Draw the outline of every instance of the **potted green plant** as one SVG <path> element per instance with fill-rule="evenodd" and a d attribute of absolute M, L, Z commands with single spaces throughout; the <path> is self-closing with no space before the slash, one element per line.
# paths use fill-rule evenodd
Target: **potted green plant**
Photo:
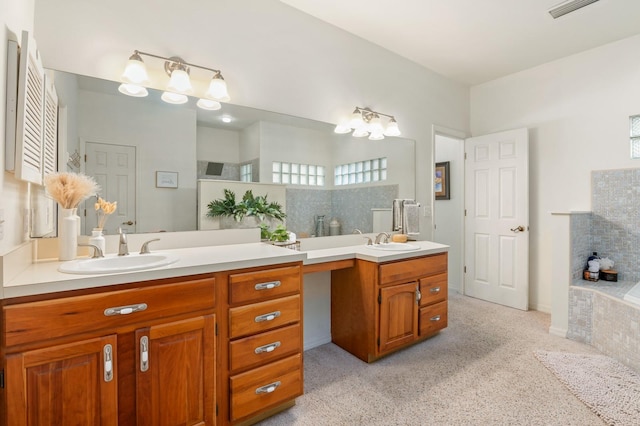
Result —
<path fill-rule="evenodd" d="M 253 196 L 252 190 L 247 190 L 240 201 L 236 201 L 236 197 L 234 192 L 228 189 L 224 189 L 224 198 L 211 201 L 208 205 L 207 216 L 221 219 L 221 227 L 257 227 L 263 222 L 282 221 L 286 216 L 280 204 L 276 202 L 269 202 L 266 195 Z"/>

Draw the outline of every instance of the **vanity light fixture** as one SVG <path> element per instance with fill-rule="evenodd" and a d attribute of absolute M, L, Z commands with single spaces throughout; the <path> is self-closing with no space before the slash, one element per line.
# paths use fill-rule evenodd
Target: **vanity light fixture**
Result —
<path fill-rule="evenodd" d="M 173 104 L 182 104 L 188 101 L 188 95 L 193 93 L 193 88 L 190 77 L 190 68 L 198 68 L 213 73 L 208 89 L 197 102 L 197 106 L 206 110 L 217 110 L 221 108 L 220 102 L 226 102 L 230 100 L 226 83 L 219 70 L 189 63 L 178 57 L 165 57 L 136 50 L 129 59 L 121 78 L 122 84 L 118 87 L 119 92 L 129 96 L 140 97 L 148 96 L 148 92 L 146 88 L 150 83 L 147 71 L 142 56 L 146 56 L 158 59 L 164 60 L 164 70 L 170 78 L 166 89 L 161 96 L 162 101 Z"/>
<path fill-rule="evenodd" d="M 401 133 L 394 116 L 375 111 L 367 108 L 356 107 L 349 121 L 340 123 L 335 128 L 335 133 L 344 134 L 349 133 L 353 130 L 352 136 L 357 137 L 364 137 L 368 136 L 370 140 L 382 140 L 386 136 L 400 136 Z M 386 117 L 388 120 L 384 128 L 381 117 Z"/>

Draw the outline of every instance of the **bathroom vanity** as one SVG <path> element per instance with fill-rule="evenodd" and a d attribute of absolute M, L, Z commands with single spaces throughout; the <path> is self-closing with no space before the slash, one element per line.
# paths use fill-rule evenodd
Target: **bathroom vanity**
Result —
<path fill-rule="evenodd" d="M 1 425 L 52 424 L 251 424 L 293 405 L 303 391 L 303 274 L 333 269 L 334 313 L 333 331 L 336 343 L 351 339 L 350 332 L 364 333 L 364 339 L 348 350 L 367 362 L 433 334 L 446 325 L 446 246 L 421 241 L 417 250 L 402 252 L 375 251 L 361 246 L 299 252 L 259 243 L 168 250 L 181 260 L 165 267 L 136 272 L 96 275 L 75 275 L 58 273 L 59 262 L 35 263 L 5 287 L 2 303 L 2 385 L 0 389 Z M 353 303 L 360 299 L 371 311 L 359 311 Z M 378 346 L 371 343 L 378 335 L 381 339 Z M 344 330 L 349 320 L 351 331 Z M 417 293 L 431 296 L 418 298 Z"/>

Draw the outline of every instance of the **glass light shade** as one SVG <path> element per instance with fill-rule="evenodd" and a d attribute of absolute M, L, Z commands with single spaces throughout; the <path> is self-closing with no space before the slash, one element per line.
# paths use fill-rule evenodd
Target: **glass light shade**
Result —
<path fill-rule="evenodd" d="M 215 74 L 210 83 L 207 91 L 205 95 L 206 97 L 214 99 L 218 101 L 226 102 L 230 100 L 227 88 L 226 82 L 220 74 Z"/>
<path fill-rule="evenodd" d="M 344 134 L 349 133 L 351 132 L 351 128 L 348 124 L 342 123 L 340 123 L 335 127 L 334 132 L 338 134 Z"/>
<path fill-rule="evenodd" d="M 382 134 L 383 130 L 383 127 L 381 123 L 381 119 L 380 119 L 379 115 L 375 114 L 369 123 L 369 129 L 371 133 L 378 133 Z"/>
<path fill-rule="evenodd" d="M 393 119 L 391 119 L 388 124 L 384 132 L 384 135 L 393 137 L 402 135 L 401 134 L 397 122 Z"/>
<path fill-rule="evenodd" d="M 123 94 L 134 97 L 144 97 L 148 96 L 148 92 L 146 88 L 135 84 L 122 83 L 118 88 L 118 91 Z"/>
<path fill-rule="evenodd" d="M 124 71 L 121 77 L 122 81 L 126 83 L 142 85 L 143 84 L 148 84 L 149 80 L 145 65 L 140 56 L 134 53 L 129 59 L 126 66 Z"/>
<path fill-rule="evenodd" d="M 384 137 L 383 133 L 379 131 L 376 131 L 371 133 L 368 139 L 371 140 L 380 140 L 384 139 Z"/>
<path fill-rule="evenodd" d="M 162 101 L 172 104 L 183 104 L 187 102 L 188 101 L 188 97 L 186 95 L 177 93 L 170 92 L 164 91 L 161 97 Z"/>
<path fill-rule="evenodd" d="M 202 98 L 198 100 L 197 105 L 200 108 L 206 110 L 212 110 L 212 111 L 221 109 L 221 105 L 219 102 L 209 99 Z"/>
<path fill-rule="evenodd" d="M 362 114 L 358 111 L 354 111 L 354 113 L 353 113 L 350 121 L 349 124 L 352 129 L 357 129 L 363 126 L 364 122 L 362 118 Z"/>
<path fill-rule="evenodd" d="M 354 131 L 352 135 L 355 137 L 365 137 L 369 135 L 369 133 L 365 126 L 362 127 L 355 130 Z"/>
<path fill-rule="evenodd" d="M 187 72 L 181 69 L 176 69 L 171 72 L 171 77 L 167 89 L 168 91 L 180 93 L 189 93 L 192 91 L 192 87 L 189 76 Z"/>

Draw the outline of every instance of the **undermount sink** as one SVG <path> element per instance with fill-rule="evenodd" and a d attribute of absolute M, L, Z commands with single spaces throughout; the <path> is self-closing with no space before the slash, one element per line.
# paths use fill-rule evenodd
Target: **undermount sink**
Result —
<path fill-rule="evenodd" d="M 178 257 L 166 254 L 153 253 L 151 254 L 133 254 L 125 256 L 120 256 L 112 255 L 100 258 L 78 259 L 61 264 L 58 269 L 60 272 L 74 274 L 98 274 L 139 271 L 169 265 L 178 261 Z"/>
<path fill-rule="evenodd" d="M 421 248 L 419 246 L 405 243 L 390 242 L 388 243 L 382 243 L 378 244 L 368 245 L 365 247 L 377 250 L 394 251 L 406 251 L 417 250 Z"/>

